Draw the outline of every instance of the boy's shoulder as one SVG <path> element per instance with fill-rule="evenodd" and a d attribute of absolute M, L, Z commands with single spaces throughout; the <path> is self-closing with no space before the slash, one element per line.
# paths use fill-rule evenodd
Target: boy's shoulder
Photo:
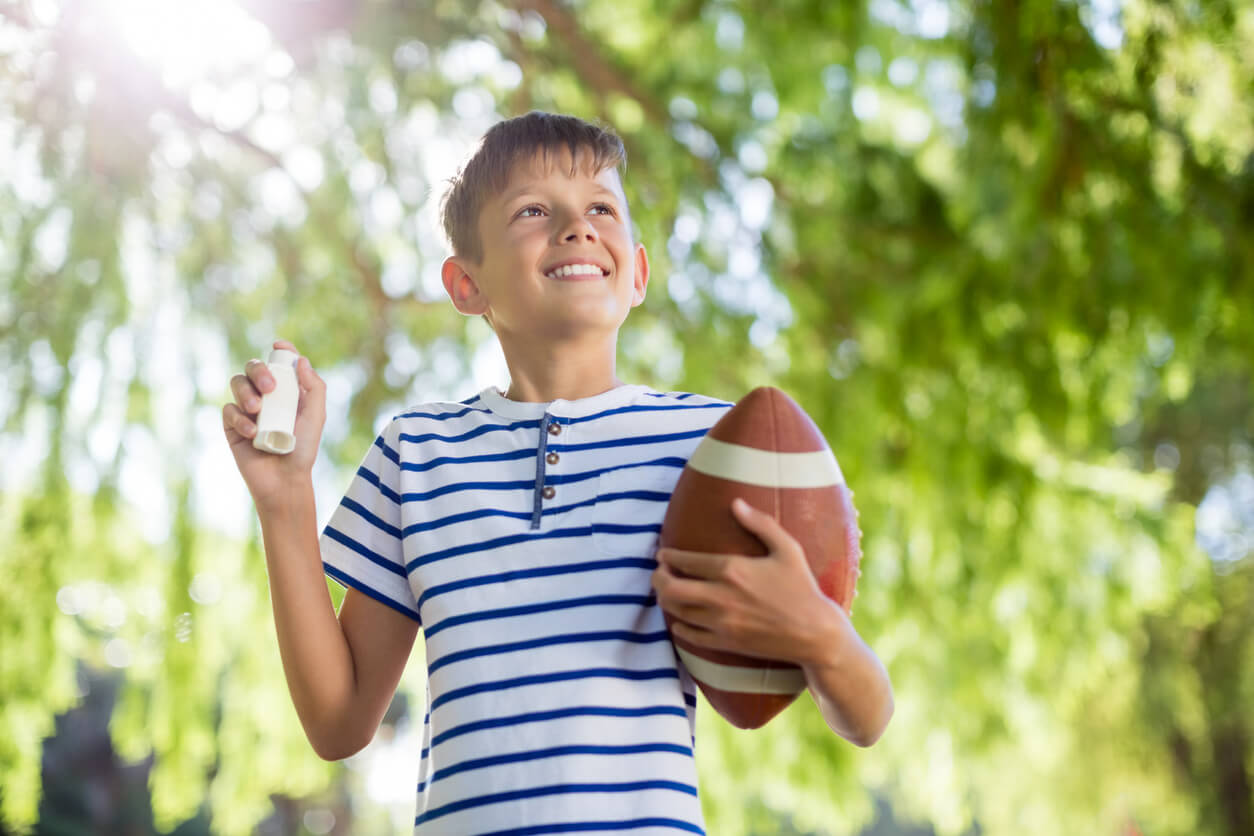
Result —
<path fill-rule="evenodd" d="M 735 404 L 725 400 L 697 393 L 682 391 L 669 391 L 661 392 L 646 388 L 638 399 L 640 403 L 663 405 L 670 405 L 709 408 L 729 408 Z"/>
<path fill-rule="evenodd" d="M 483 401 L 483 391 L 461 401 L 445 400 L 434 400 L 410 405 L 394 415 L 392 420 L 409 419 L 419 420 L 426 419 L 438 421 L 464 417 L 478 413 L 491 413 L 490 409 Z"/>
<path fill-rule="evenodd" d="M 463 401 L 441 400 L 414 403 L 393 413 L 380 430 L 381 437 L 389 440 L 396 436 L 409 440 L 426 435 L 441 436 L 449 432 L 454 432 L 493 420 L 493 413 L 483 402 L 479 394 Z"/>

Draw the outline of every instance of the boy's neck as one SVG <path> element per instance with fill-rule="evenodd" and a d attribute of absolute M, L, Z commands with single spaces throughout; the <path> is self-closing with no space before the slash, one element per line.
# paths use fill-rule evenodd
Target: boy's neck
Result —
<path fill-rule="evenodd" d="M 601 394 L 623 384 L 616 376 L 616 340 L 591 346 L 560 342 L 522 346 L 505 335 L 499 335 L 510 372 L 511 384 L 504 397 L 517 402 L 547 403 L 556 400 L 576 400 Z"/>

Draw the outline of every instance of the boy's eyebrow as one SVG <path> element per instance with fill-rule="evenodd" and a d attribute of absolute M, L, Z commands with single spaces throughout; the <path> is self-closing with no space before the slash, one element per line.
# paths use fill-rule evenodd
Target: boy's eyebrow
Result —
<path fill-rule="evenodd" d="M 536 189 L 536 182 L 529 182 L 521 185 L 504 193 L 501 198 L 502 204 L 507 204 Z M 617 193 L 603 185 L 597 184 L 593 192 L 598 196 L 607 195 L 617 201 L 621 200 Z"/>
<path fill-rule="evenodd" d="M 608 195 L 616 200 L 619 200 L 619 195 L 612 190 L 599 184 L 595 192 L 598 194 Z"/>
<path fill-rule="evenodd" d="M 534 183 L 527 183 L 506 192 L 501 196 L 501 203 L 508 203 L 534 189 Z"/>

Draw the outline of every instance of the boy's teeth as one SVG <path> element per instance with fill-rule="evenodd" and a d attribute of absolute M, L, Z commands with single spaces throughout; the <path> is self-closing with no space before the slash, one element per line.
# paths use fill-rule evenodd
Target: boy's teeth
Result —
<path fill-rule="evenodd" d="M 601 275 L 603 271 L 598 266 L 587 264 L 578 264 L 574 265 L 568 265 L 557 268 L 549 273 L 550 276 L 557 277 L 565 277 L 575 275 Z"/>

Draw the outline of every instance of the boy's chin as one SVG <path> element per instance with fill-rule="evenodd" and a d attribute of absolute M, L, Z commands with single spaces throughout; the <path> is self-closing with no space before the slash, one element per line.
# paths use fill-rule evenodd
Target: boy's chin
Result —
<path fill-rule="evenodd" d="M 564 314 L 538 318 L 524 325 L 524 330 L 534 337 L 546 339 L 577 338 L 594 338 L 601 335 L 613 340 L 626 318 L 626 311 L 597 309 L 571 309 Z M 528 336 L 521 332 L 518 336 Z"/>

